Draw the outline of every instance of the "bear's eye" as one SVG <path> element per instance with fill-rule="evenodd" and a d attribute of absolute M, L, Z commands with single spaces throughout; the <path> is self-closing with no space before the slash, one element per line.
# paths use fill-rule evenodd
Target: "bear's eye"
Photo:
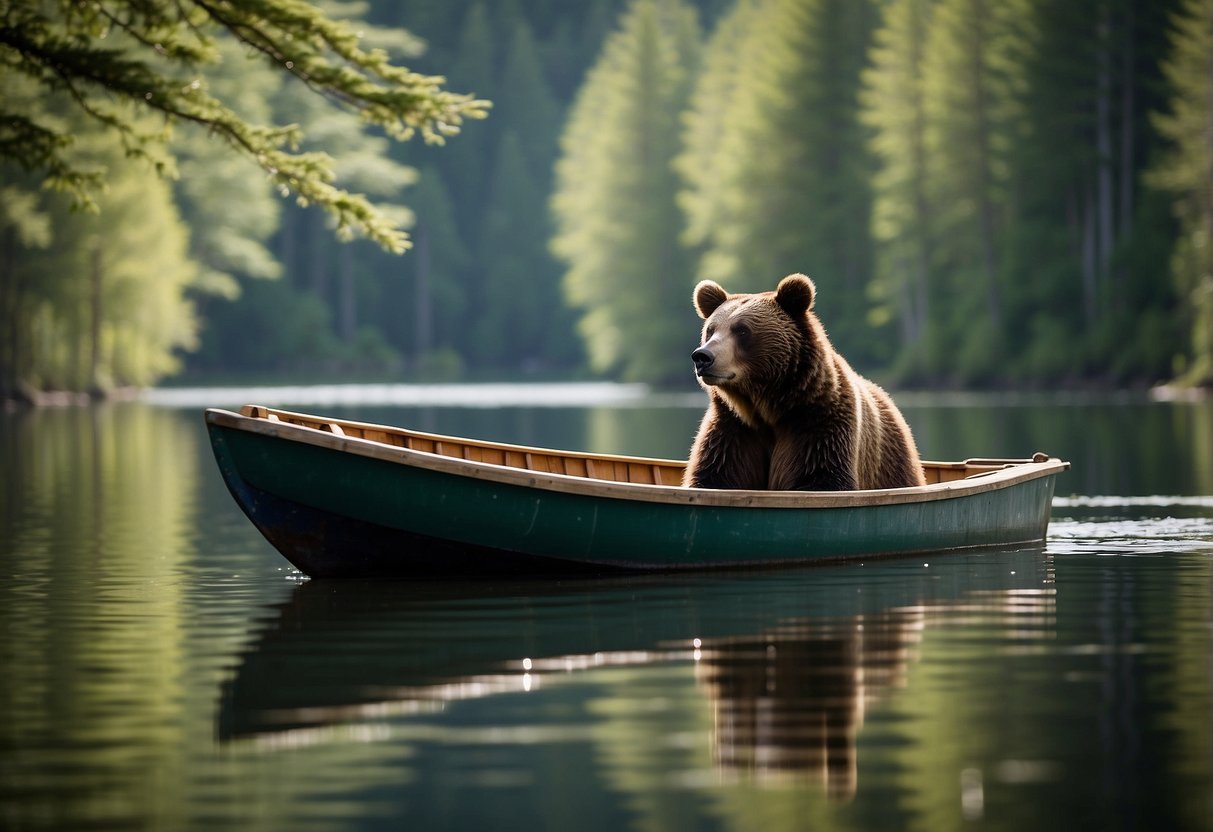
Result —
<path fill-rule="evenodd" d="M 737 324 L 732 327 L 733 334 L 738 338 L 744 340 L 749 338 L 751 334 L 750 328 L 744 324 Z"/>

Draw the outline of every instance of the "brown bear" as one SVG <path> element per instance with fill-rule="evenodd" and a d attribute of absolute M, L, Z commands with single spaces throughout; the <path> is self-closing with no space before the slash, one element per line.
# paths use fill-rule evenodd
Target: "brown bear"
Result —
<path fill-rule="evenodd" d="M 783 279 L 774 292 L 731 295 L 713 281 L 703 281 L 694 289 L 693 302 L 704 323 L 701 346 L 691 354 L 699 382 L 709 394 L 709 404 L 696 437 L 684 479 L 686 487 L 830 491 L 918 486 L 925 484 L 918 453 L 908 426 L 888 395 L 879 387 L 857 374 L 833 347 L 813 310 L 815 286 L 808 277 L 795 273 Z"/>

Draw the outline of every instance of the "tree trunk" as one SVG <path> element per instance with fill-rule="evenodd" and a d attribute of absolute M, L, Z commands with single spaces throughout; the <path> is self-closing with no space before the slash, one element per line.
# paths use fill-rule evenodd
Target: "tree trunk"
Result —
<path fill-rule="evenodd" d="M 912 274 L 910 264 L 901 257 L 897 257 L 894 267 L 894 273 L 903 277 L 897 281 L 898 294 L 897 305 L 900 313 L 898 317 L 902 345 L 907 347 L 914 344 L 917 339 L 916 303 L 913 282 L 916 277 Z"/>
<path fill-rule="evenodd" d="M 314 211 L 309 214 L 305 214 L 302 219 L 308 232 L 303 243 L 307 256 L 308 285 L 318 298 L 331 308 L 331 300 L 328 296 L 327 259 L 319 241 L 325 237 L 326 230 L 323 226 L 323 215 Z"/>
<path fill-rule="evenodd" d="M 1084 236 L 1084 230 L 1081 210 L 1075 184 L 1072 180 L 1066 190 L 1066 209 L 1067 229 L 1069 233 L 1070 253 L 1074 260 L 1081 262 L 1083 256 Z"/>
<path fill-rule="evenodd" d="M 296 287 L 300 276 L 298 272 L 298 231 L 297 227 L 299 220 L 298 209 L 287 205 L 281 213 L 281 226 L 278 238 L 278 251 L 279 259 L 283 267 L 283 272 L 286 277 Z"/>
<path fill-rule="evenodd" d="M 412 255 L 416 263 L 416 291 L 414 307 L 414 342 L 415 360 L 420 362 L 432 348 L 432 326 L 433 316 L 430 283 L 431 260 L 428 227 L 424 222 L 417 224 L 414 233 L 414 250 Z"/>
<path fill-rule="evenodd" d="M 915 322 L 915 339 L 923 343 L 925 348 L 927 340 L 925 336 L 929 325 L 930 313 L 930 287 L 929 252 L 925 241 L 919 249 L 915 273 L 915 288 L 916 299 Z"/>
<path fill-rule="evenodd" d="M 996 223 L 992 194 L 993 185 L 992 162 L 990 157 L 993 129 L 989 120 L 989 103 L 985 83 L 985 62 L 984 51 L 988 46 L 985 32 L 977 32 L 973 39 L 973 67 L 975 90 L 975 111 L 977 126 L 975 139 L 978 149 L 978 165 L 976 186 L 982 266 L 985 278 L 987 313 L 996 332 L 1000 330 L 1002 324 L 1001 295 L 998 284 L 997 261 L 995 250 Z"/>
<path fill-rule="evenodd" d="M 1096 281 L 1097 314 L 1101 312 L 1106 300 L 1106 282 L 1109 275 L 1113 249 L 1115 242 L 1112 132 L 1111 115 L 1112 83 L 1111 50 L 1111 29 L 1109 8 L 1106 2 L 1101 4 L 1097 29 L 1097 73 L 1096 125 L 1097 175 L 1096 180 L 1097 240 Z"/>
<path fill-rule="evenodd" d="M 13 256 L 15 232 L 10 228 L 5 228 L 0 233 L 0 331 L 3 335 L 0 341 L 0 398 L 11 395 L 16 391 L 18 378 L 17 367 L 20 334 L 19 330 L 17 277 L 14 269 Z"/>
<path fill-rule="evenodd" d="M 101 354 L 102 320 L 104 312 L 103 286 L 104 282 L 103 261 L 103 247 L 98 239 L 93 244 L 90 254 L 90 321 L 88 375 L 87 389 L 92 394 L 98 394 L 102 391 L 101 374 Z"/>
<path fill-rule="evenodd" d="M 1083 307 L 1084 320 L 1089 328 L 1095 322 L 1097 315 L 1096 305 L 1098 288 L 1097 283 L 1095 200 L 1093 188 L 1089 186 L 1086 192 L 1082 216 L 1082 230 L 1081 263 Z"/>
<path fill-rule="evenodd" d="M 1133 3 L 1129 0 L 1124 1 L 1125 14 L 1125 42 L 1122 55 L 1121 82 L 1122 86 L 1121 115 L 1120 170 L 1120 215 L 1119 232 L 1121 240 L 1128 239 L 1132 231 L 1135 209 L 1134 165 L 1135 145 L 1135 60 L 1135 42 L 1136 36 Z"/>
<path fill-rule="evenodd" d="M 925 95 L 920 76 L 914 87 L 914 192 L 916 251 L 914 267 L 914 294 L 916 298 L 915 310 L 914 337 L 920 343 L 923 366 L 930 366 L 930 340 L 927 336 L 930 323 L 930 297 L 932 245 L 932 229 L 936 220 L 931 209 L 931 203 L 927 191 L 927 183 L 929 178 L 927 158 L 927 121 Z M 920 71 L 923 59 L 922 47 L 926 32 L 919 31 L 913 39 L 911 65 Z"/>
<path fill-rule="evenodd" d="M 354 342 L 357 326 L 357 306 L 356 289 L 351 248 L 352 242 L 339 245 L 338 257 L 340 281 L 339 288 L 339 330 L 341 339 L 348 345 Z"/>

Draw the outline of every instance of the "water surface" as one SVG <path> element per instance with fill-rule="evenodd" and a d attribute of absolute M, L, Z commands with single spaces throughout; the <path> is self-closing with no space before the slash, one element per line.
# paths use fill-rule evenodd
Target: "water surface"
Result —
<path fill-rule="evenodd" d="M 588 581 L 392 583 L 304 581 L 251 529 L 218 480 L 197 407 L 180 398 L 175 405 L 138 403 L 0 415 L 0 566 L 0 825 L 7 829 L 773 829 L 1212 829 L 1213 813 L 1213 406 L 1131 400 L 907 399 L 905 410 L 926 457 L 1026 456 L 1041 448 L 1076 464 L 1059 482 L 1050 540 L 1039 548 L 811 568 Z M 592 402 L 566 391 L 529 391 L 506 407 L 468 406 L 433 393 L 425 408 L 342 400 L 322 409 L 338 415 L 529 444 L 673 457 L 684 455 L 703 403 L 694 396 L 652 398 L 625 387 Z"/>

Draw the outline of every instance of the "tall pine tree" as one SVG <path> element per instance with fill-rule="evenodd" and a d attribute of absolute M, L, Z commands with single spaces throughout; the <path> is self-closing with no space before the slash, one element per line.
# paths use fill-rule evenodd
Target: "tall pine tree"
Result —
<path fill-rule="evenodd" d="M 940 209 L 933 253 L 935 265 L 950 277 L 941 287 L 949 314 L 940 318 L 932 353 L 949 363 L 938 370 L 949 375 L 957 374 L 966 382 L 982 381 L 995 367 L 1005 343 L 1005 307 L 1002 280 L 1003 236 L 1008 220 L 1010 193 L 1009 153 L 1020 137 L 1020 78 L 1014 56 L 1018 47 L 1016 22 L 1025 15 L 1024 0 L 939 0 L 931 15 L 923 67 L 923 81 L 926 97 L 926 148 L 929 170 L 929 197 Z"/>
<path fill-rule="evenodd" d="M 700 245 L 699 276 L 721 280 L 732 290 L 770 289 L 785 274 L 802 270 L 814 278 L 821 293 L 823 314 L 839 347 L 862 363 L 879 352 L 868 326 L 866 292 L 871 266 L 868 236 L 871 162 L 858 114 L 858 88 L 868 40 L 876 18 L 874 4 L 850 0 L 769 0 L 745 4 L 724 18 L 709 47 L 688 128 L 688 150 L 678 165 L 689 183 L 681 202 L 690 220 L 690 242 Z"/>
<path fill-rule="evenodd" d="M 882 25 L 874 34 L 869 67 L 863 74 L 862 119 L 873 131 L 871 146 L 881 165 L 872 177 L 873 205 L 871 232 L 876 253 L 871 292 L 898 319 L 902 346 L 900 370 L 904 376 L 929 364 L 927 329 L 931 318 L 933 227 L 938 210 L 929 197 L 926 137 L 926 106 L 923 69 L 932 0 L 894 0 L 885 7 Z"/>
<path fill-rule="evenodd" d="M 567 300 L 583 313 L 579 325 L 593 370 L 617 373 L 629 380 L 668 381 L 686 376 L 688 338 L 693 338 L 693 319 L 688 315 L 692 273 L 685 250 L 679 243 L 684 221 L 676 203 L 678 181 L 672 165 L 679 148 L 681 111 L 686 107 L 698 59 L 700 33 L 695 13 L 683 0 L 634 0 L 606 44 L 578 96 L 562 139 L 553 204 L 557 229 L 552 248 L 567 265 L 564 283 Z"/>
<path fill-rule="evenodd" d="M 176 350 L 194 345 L 196 327 L 194 310 L 185 293 L 198 276 L 196 266 L 186 257 L 187 233 L 172 202 L 170 188 L 149 167 L 129 158 L 118 136 L 98 128 L 69 113 L 59 123 L 75 135 L 69 162 L 79 170 L 105 169 L 108 188 L 96 197 L 99 213 L 74 211 L 66 194 L 29 190 L 30 178 L 0 165 L 0 190 L 7 196 L 38 195 L 22 208 L 32 216 L 19 224 L 0 220 L 0 325 L 7 335 L 0 344 L 0 392 L 55 390 L 104 392 L 116 387 L 148 385 L 176 369 L 179 360 Z M 30 224 L 40 217 L 47 222 Z"/>
<path fill-rule="evenodd" d="M 1185 381 L 1213 387 L 1213 0 L 1187 0 L 1175 21 L 1172 51 L 1165 63 L 1166 77 L 1172 91 L 1168 110 L 1155 116 L 1158 130 L 1173 143 L 1170 153 L 1153 171 L 1153 183 L 1175 194 L 1174 209 L 1180 226 L 1171 263 L 1172 276 L 1180 296 L 1186 301 L 1189 312 L 1190 356 L 1181 369 Z"/>
<path fill-rule="evenodd" d="M 1174 294 L 1168 284 L 1155 278 L 1171 232 L 1163 198 L 1142 186 L 1142 171 L 1156 154 L 1157 134 L 1146 114 L 1162 102 L 1158 61 L 1166 41 L 1168 0 L 1032 0 L 1014 54 L 1022 80 L 1020 116 L 1024 124 L 1009 154 L 1011 195 L 1004 245 L 1005 339 L 1007 359 L 998 363 L 1010 379 L 1061 379 L 1097 375 L 1109 383 L 1165 377 L 1178 344 L 1173 323 Z"/>

